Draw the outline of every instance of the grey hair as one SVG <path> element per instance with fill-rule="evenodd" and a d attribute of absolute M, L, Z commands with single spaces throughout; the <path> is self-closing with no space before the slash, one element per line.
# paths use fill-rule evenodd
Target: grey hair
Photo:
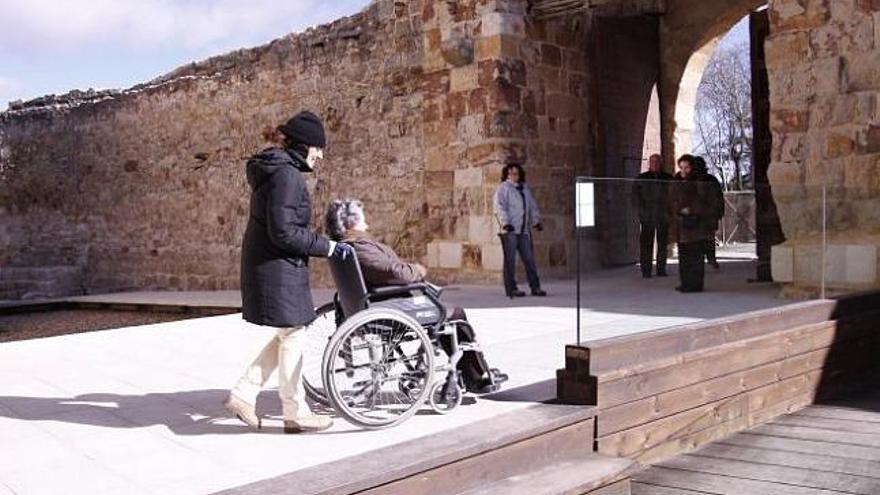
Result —
<path fill-rule="evenodd" d="M 347 231 L 360 223 L 364 221 L 363 203 L 355 199 L 344 199 L 340 200 L 333 200 L 328 206 L 325 218 L 325 226 L 328 236 L 335 241 L 339 241 L 345 238 Z"/>

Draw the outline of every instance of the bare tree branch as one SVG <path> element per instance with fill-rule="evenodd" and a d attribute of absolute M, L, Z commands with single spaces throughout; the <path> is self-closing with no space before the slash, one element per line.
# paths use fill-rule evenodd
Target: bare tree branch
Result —
<path fill-rule="evenodd" d="M 752 119 L 750 53 L 747 43 L 717 50 L 705 69 L 698 93 L 696 108 L 696 126 L 698 133 L 697 152 L 704 155 L 726 188 L 743 189 L 747 178 L 751 178 L 752 138 Z"/>

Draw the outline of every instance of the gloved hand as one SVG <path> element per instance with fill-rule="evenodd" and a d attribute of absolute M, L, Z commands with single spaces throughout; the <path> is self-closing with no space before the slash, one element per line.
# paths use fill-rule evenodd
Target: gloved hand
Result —
<path fill-rule="evenodd" d="M 507 233 L 515 232 L 513 231 L 515 230 L 513 226 L 509 224 L 503 226 L 503 231 Z"/>
<path fill-rule="evenodd" d="M 354 254 L 352 247 L 342 242 L 337 242 L 334 248 L 332 255 L 333 257 L 337 257 L 342 260 L 345 260 L 349 256 Z"/>
<path fill-rule="evenodd" d="M 544 227 L 543 227 L 542 223 L 538 223 L 534 226 L 535 230 L 539 231 L 543 231 Z"/>

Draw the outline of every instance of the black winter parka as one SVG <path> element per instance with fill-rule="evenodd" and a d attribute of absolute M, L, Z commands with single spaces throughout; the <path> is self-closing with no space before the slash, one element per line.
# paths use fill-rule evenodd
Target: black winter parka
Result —
<path fill-rule="evenodd" d="M 250 214 L 242 246 L 241 265 L 241 283 L 243 318 L 251 323 L 277 327 L 301 326 L 311 323 L 316 317 L 309 282 L 308 257 L 328 257 L 330 246 L 329 240 L 309 229 L 312 208 L 311 201 L 302 172 L 309 170 L 303 158 L 295 152 L 272 147 L 252 157 L 247 163 L 247 180 L 251 189 Z"/>

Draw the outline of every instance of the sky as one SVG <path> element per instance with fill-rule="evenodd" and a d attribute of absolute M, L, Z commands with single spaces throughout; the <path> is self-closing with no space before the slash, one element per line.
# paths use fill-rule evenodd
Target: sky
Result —
<path fill-rule="evenodd" d="M 741 44 L 746 44 L 750 42 L 749 23 L 749 16 L 746 16 L 736 24 L 719 42 L 719 47 L 729 47 Z"/>
<path fill-rule="evenodd" d="M 150 80 L 184 64 L 244 47 L 258 46 L 276 38 L 358 12 L 368 4 L 367 0 L 138 0 L 0 0 L 0 111 L 6 110 L 8 102 L 20 99 L 27 100 L 47 94 L 60 94 L 75 89 L 125 88 Z"/>
<path fill-rule="evenodd" d="M 276 38 L 358 12 L 368 4 L 368 0 L 157 0 L 0 0 L 0 111 L 6 110 L 8 102 L 20 99 L 26 100 L 49 94 L 62 94 L 74 89 L 126 88 L 150 80 L 184 64 L 240 48 L 258 46 Z M 748 42 L 748 22 L 737 25 L 722 43 Z"/>

